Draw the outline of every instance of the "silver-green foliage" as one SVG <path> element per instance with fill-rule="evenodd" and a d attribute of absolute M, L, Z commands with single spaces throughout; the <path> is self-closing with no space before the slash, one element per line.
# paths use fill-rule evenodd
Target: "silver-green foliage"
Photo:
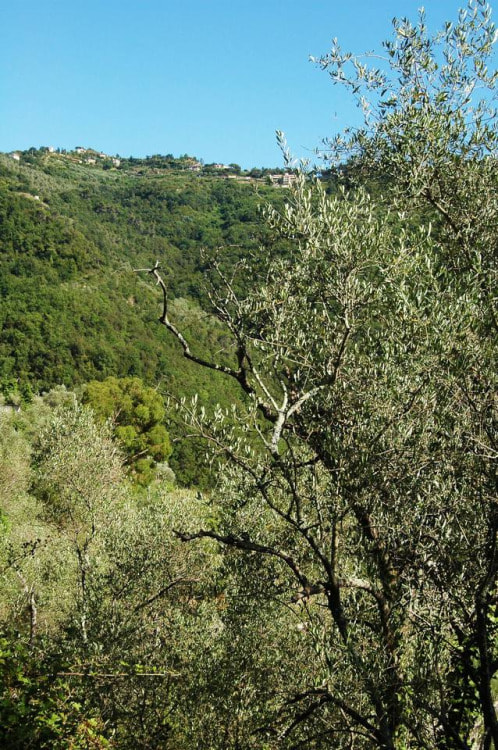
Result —
<path fill-rule="evenodd" d="M 288 252 L 269 260 L 265 269 L 245 267 L 256 279 L 254 290 L 242 300 L 217 266 L 219 283 L 212 293 L 213 306 L 234 337 L 234 364 L 220 366 L 197 357 L 168 316 L 166 293 L 162 321 L 181 342 L 186 356 L 201 365 L 218 369 L 239 383 L 247 398 L 247 410 L 207 415 L 194 403 L 182 406 L 186 417 L 229 462 L 219 490 L 220 508 L 215 524 L 179 535 L 184 539 L 209 538 L 264 562 L 260 588 L 302 617 L 303 647 L 298 654 L 288 640 L 286 658 L 294 665 L 307 655 L 303 679 L 292 674 L 272 725 L 281 746 L 323 746 L 366 748 L 470 748 L 478 733 L 486 748 L 498 743 L 493 677 L 498 665 L 496 634 L 498 557 L 496 546 L 498 519 L 496 488 L 496 116 L 491 106 L 497 77 L 485 68 L 496 36 L 487 5 L 472 1 L 455 26 L 448 25 L 436 38 L 429 37 L 422 17 L 418 26 L 396 21 L 394 41 L 385 45 L 391 72 L 371 71 L 336 48 L 322 62 L 337 81 L 372 93 L 374 105 L 364 130 L 332 145 L 354 154 L 360 167 L 387 175 L 390 209 L 361 190 L 328 196 L 322 186 L 301 175 L 282 212 L 269 208 L 266 221 Z M 480 103 L 474 101 L 480 85 L 489 91 Z M 345 64 L 352 61 L 355 78 L 346 78 Z"/>
<path fill-rule="evenodd" d="M 194 746 L 233 747 L 259 725 L 267 702 L 266 685 L 273 684 L 272 658 L 268 658 L 268 647 L 258 650 L 261 629 L 267 621 L 266 610 L 248 621 L 249 608 L 240 605 L 239 589 L 245 572 L 226 571 L 216 545 L 208 540 L 200 545 L 184 545 L 172 532 L 177 527 L 193 531 L 201 524 L 215 522 L 212 504 L 195 491 L 168 491 L 158 482 L 139 494 L 127 480 L 122 465 L 123 459 L 111 436 L 110 426 L 96 424 L 90 410 L 78 404 L 71 393 L 52 393 L 19 413 L 9 410 L 1 414 L 0 461 L 0 506 L 2 514 L 0 545 L 0 609 L 2 690 L 0 743 L 10 746 L 87 747 L 93 734 L 96 747 L 140 747 L 189 748 Z M 283 641 L 275 619 L 271 629 L 275 648 Z M 261 746 L 257 737 L 251 747 Z"/>

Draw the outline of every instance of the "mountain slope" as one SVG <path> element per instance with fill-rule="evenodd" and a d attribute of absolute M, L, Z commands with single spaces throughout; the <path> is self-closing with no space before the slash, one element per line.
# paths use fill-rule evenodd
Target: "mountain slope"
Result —
<path fill-rule="evenodd" d="M 219 177 L 201 176 L 179 168 L 157 169 L 157 160 L 129 163 L 120 170 L 79 162 L 72 157 L 40 151 L 27 154 L 20 162 L 0 154 L 0 380 L 7 389 L 13 381 L 29 384 L 36 391 L 61 383 L 71 386 L 110 375 L 137 375 L 150 383 L 162 382 L 176 393 L 201 390 L 209 400 L 218 391 L 211 374 L 198 373 L 184 360 L 178 347 L 157 324 L 158 302 L 156 291 L 147 278 L 131 272 L 134 267 L 148 267 L 158 258 L 165 271 L 172 297 L 186 329 L 195 330 L 195 339 L 202 352 L 221 347 L 222 332 L 209 316 L 200 313 L 198 305 L 203 299 L 200 248 L 220 249 L 228 266 L 247 252 L 256 252 L 263 234 L 258 206 L 270 198 L 278 200 L 282 193 L 261 183 L 245 184 Z"/>

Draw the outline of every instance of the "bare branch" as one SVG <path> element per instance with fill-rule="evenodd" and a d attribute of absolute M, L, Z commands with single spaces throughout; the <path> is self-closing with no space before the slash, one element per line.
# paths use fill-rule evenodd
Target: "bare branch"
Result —
<path fill-rule="evenodd" d="M 231 534 L 227 535 L 223 535 L 209 530 L 200 530 L 194 533 L 189 534 L 176 530 L 173 531 L 179 539 L 186 542 L 202 538 L 210 538 L 228 546 L 251 552 L 257 552 L 261 554 L 268 555 L 282 560 L 291 570 L 302 586 L 305 588 L 310 586 L 308 579 L 302 572 L 294 559 L 289 555 L 274 548 L 251 541 L 249 537 L 245 538 L 235 536 Z"/>

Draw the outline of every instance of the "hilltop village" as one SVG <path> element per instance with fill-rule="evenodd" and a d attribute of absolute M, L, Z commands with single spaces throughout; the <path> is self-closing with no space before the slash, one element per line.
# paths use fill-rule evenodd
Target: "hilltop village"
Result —
<path fill-rule="evenodd" d="M 41 157 L 63 160 L 105 170 L 119 170 L 139 177 L 145 174 L 159 174 L 165 170 L 185 171 L 200 176 L 215 176 L 242 182 L 263 182 L 284 188 L 289 187 L 294 183 L 296 176 L 292 170 L 277 168 L 253 168 L 244 171 L 238 164 L 208 163 L 187 154 L 175 158 L 172 154 L 162 155 L 158 154 L 141 158 L 130 157 L 124 158 L 118 154 L 110 155 L 92 148 L 77 145 L 71 150 L 62 149 L 51 146 L 44 146 L 39 148 L 32 147 L 26 150 L 14 150 L 7 155 L 17 162 L 29 163 Z"/>

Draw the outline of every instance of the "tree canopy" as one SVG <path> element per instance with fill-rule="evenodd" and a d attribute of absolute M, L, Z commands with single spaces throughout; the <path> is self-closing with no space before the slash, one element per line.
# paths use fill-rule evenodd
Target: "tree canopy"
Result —
<path fill-rule="evenodd" d="M 168 460 L 172 449 L 168 434 L 163 423 L 165 416 L 164 402 L 160 394 L 152 388 L 145 386 L 139 378 L 124 378 L 108 377 L 103 382 L 91 381 L 85 387 L 82 402 L 90 406 L 98 420 L 111 423 L 114 434 L 125 455 L 127 464 L 138 482 L 145 485 L 149 483 L 155 475 L 155 465 Z"/>
<path fill-rule="evenodd" d="M 184 408 L 185 418 L 228 460 L 220 491 L 221 509 L 216 526 L 177 532 L 185 542 L 208 538 L 240 553 L 272 561 L 275 577 L 265 590 L 301 605 L 305 647 L 312 649 L 304 687 L 291 684 L 266 732 L 296 746 L 407 748 L 472 748 L 478 735 L 483 747 L 498 746 L 494 677 L 498 666 L 497 635 L 498 517 L 496 488 L 496 225 L 496 113 L 492 107 L 497 75 L 487 68 L 496 34 L 488 5 L 472 0 L 454 25 L 449 22 L 440 34 L 429 36 L 422 13 L 416 26 L 404 20 L 394 22 L 394 39 L 385 45 L 387 71 L 372 69 L 336 46 L 319 63 L 336 81 L 363 97 L 366 127 L 329 144 L 328 162 L 337 161 L 339 179 L 346 156 L 349 174 L 386 175 L 386 195 L 369 196 L 362 187 L 328 196 L 322 185 L 302 174 L 283 209 L 268 207 L 266 221 L 287 252 L 269 257 L 266 267 L 245 265 L 256 286 L 241 296 L 221 272 L 214 283 L 213 306 L 234 339 L 232 365 L 199 356 L 175 324 L 164 283 L 162 323 L 181 343 L 185 357 L 236 382 L 248 399 L 247 407 L 208 416 L 194 402 Z M 160 269 L 150 269 L 161 285 Z"/>

